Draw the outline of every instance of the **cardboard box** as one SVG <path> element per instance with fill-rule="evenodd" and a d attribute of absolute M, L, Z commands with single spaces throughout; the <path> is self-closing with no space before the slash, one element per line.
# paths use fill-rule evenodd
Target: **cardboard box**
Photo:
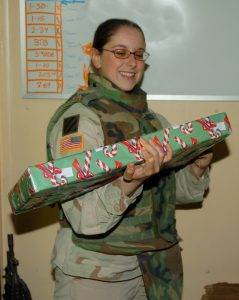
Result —
<path fill-rule="evenodd" d="M 9 199 L 13 213 L 17 214 L 21 213 L 44 206 L 59 202 L 63 202 L 74 198 L 112 180 L 121 175 L 128 163 L 142 163 L 143 157 L 138 139 L 133 139 L 112 145 L 101 147 L 97 149 L 89 150 L 52 161 L 41 163 L 28 167 L 18 181 L 9 194 Z M 197 156 L 217 143 L 225 139 L 231 132 L 231 128 L 226 113 L 220 113 L 179 125 L 170 127 L 144 136 L 146 140 L 152 139 L 156 143 L 160 142 L 164 148 L 169 142 L 173 151 L 173 159 L 164 167 L 173 168 L 185 164 Z"/>

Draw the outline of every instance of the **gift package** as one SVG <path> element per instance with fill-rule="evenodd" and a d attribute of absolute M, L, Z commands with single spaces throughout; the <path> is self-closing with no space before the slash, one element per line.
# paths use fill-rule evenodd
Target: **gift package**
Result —
<path fill-rule="evenodd" d="M 13 188 L 9 193 L 9 199 L 13 213 L 17 214 L 48 205 L 60 202 L 68 201 L 102 185 L 107 183 L 121 175 L 125 168 L 130 163 L 141 164 L 144 160 L 139 139 L 134 138 L 129 140 L 123 141 L 112 145 L 108 145 L 67 156 L 66 157 L 30 166 L 23 173 Z M 167 143 L 172 147 L 173 159 L 162 167 L 166 168 L 176 168 L 185 165 L 202 153 L 227 137 L 231 132 L 230 124 L 227 116 L 224 112 L 205 117 L 179 125 L 166 128 L 143 136 L 144 139 L 151 140 L 156 144 L 160 144 L 166 150 Z"/>

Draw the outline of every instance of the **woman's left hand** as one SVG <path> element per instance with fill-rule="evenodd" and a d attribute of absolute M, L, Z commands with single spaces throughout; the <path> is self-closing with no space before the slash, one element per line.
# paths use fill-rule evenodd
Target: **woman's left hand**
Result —
<path fill-rule="evenodd" d="M 191 167 L 191 172 L 199 179 L 200 179 L 206 170 L 210 165 L 212 161 L 213 155 L 213 153 L 211 149 L 208 151 L 206 151 L 197 157 L 193 162 L 190 167 Z"/>

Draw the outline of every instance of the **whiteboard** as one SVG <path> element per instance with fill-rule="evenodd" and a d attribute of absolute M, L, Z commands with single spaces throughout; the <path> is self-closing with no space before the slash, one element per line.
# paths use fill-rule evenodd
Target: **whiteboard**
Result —
<path fill-rule="evenodd" d="M 77 88 L 84 85 L 84 72 L 89 64 L 89 57 L 83 47 L 92 41 L 94 32 L 99 23 L 109 18 L 117 17 L 131 19 L 141 26 L 146 36 L 147 50 L 151 55 L 147 61 L 148 66 L 143 80 L 142 87 L 148 94 L 148 99 L 169 100 L 239 100 L 239 50 L 239 0 L 108 0 L 20 0 L 21 74 L 21 93 L 23 98 L 67 98 L 75 92 Z"/>

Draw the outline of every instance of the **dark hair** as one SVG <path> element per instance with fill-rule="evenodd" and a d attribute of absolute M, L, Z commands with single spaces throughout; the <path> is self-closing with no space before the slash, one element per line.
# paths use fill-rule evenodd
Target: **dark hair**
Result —
<path fill-rule="evenodd" d="M 100 24 L 96 30 L 94 36 L 93 42 L 93 46 L 94 48 L 99 50 L 100 51 L 109 40 L 112 35 L 120 28 L 124 26 L 132 27 L 140 31 L 145 39 L 144 34 L 140 26 L 135 23 L 134 22 L 127 19 L 122 19 L 112 18 L 114 19 L 109 19 Z"/>

